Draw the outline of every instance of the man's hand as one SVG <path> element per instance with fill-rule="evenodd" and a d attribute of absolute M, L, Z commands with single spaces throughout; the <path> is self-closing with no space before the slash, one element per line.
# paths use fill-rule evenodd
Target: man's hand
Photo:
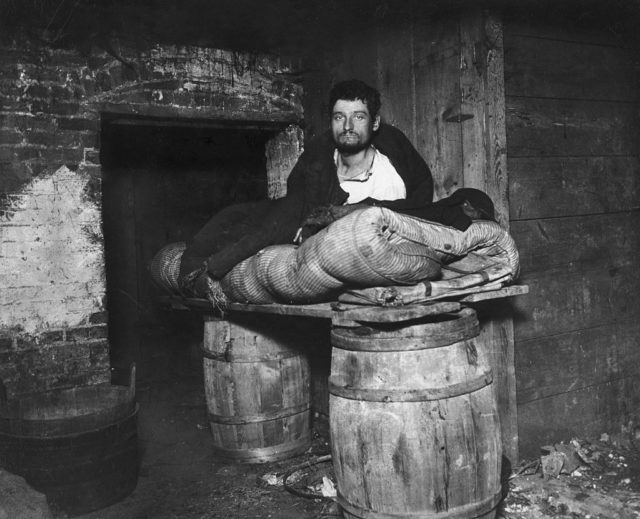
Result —
<path fill-rule="evenodd" d="M 319 206 L 312 210 L 303 221 L 294 238 L 294 243 L 300 245 L 308 238 L 333 222 L 335 219 L 331 212 L 331 206 Z"/>
<path fill-rule="evenodd" d="M 311 211 L 303 221 L 294 238 L 294 243 L 300 245 L 307 239 L 335 221 L 358 209 L 369 207 L 365 204 L 351 204 L 338 206 L 334 205 L 326 206 L 320 206 Z"/>

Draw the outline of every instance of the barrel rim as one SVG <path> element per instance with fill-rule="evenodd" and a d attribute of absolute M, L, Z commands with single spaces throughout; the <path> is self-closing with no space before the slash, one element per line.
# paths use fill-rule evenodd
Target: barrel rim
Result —
<path fill-rule="evenodd" d="M 441 387 L 413 389 L 394 388 L 382 389 L 342 386 L 335 382 L 336 377 L 332 376 L 329 379 L 329 393 L 334 396 L 352 400 L 387 403 L 402 402 L 422 402 L 440 400 L 457 397 L 477 391 L 493 383 L 493 372 L 490 368 L 476 376 L 460 382 Z"/>
<path fill-rule="evenodd" d="M 139 411 L 139 403 L 134 403 L 133 409 L 117 419 L 106 423 L 104 425 L 90 429 L 75 431 L 65 434 L 48 435 L 36 434 L 27 435 L 23 434 L 16 434 L 0 429 L 0 436 L 15 438 L 19 440 L 37 440 L 50 441 L 60 439 L 70 439 L 94 433 L 98 431 L 103 431 L 113 427 L 117 427 L 121 424 L 136 417 Z M 20 422 L 20 420 L 12 420 L 15 422 Z M 4 422 L 0 419 L 0 425 Z"/>
<path fill-rule="evenodd" d="M 489 512 L 495 508 L 502 499 L 502 489 L 500 489 L 493 494 L 480 501 L 470 503 L 450 508 L 442 512 L 405 512 L 401 514 L 378 512 L 349 503 L 339 491 L 337 493 L 337 500 L 340 507 L 353 516 L 363 519 L 467 519 L 471 517 L 478 517 Z"/>
<path fill-rule="evenodd" d="M 308 449 L 311 443 L 311 436 L 310 431 L 306 431 L 303 436 L 295 440 L 267 447 L 263 447 L 243 449 L 230 449 L 214 445 L 213 452 L 223 458 L 241 463 L 261 463 L 285 459 L 304 452 Z"/>
<path fill-rule="evenodd" d="M 437 328 L 440 336 L 437 341 L 433 336 L 429 342 L 422 337 L 396 337 L 356 336 L 345 333 L 354 328 L 332 328 L 331 333 L 331 344 L 333 348 L 349 351 L 378 352 L 391 352 L 414 351 L 444 347 L 466 340 L 476 338 L 479 332 L 479 324 L 475 310 L 468 308 L 464 308 L 450 320 L 431 323 L 423 323 L 417 326 L 427 326 L 432 325 Z M 410 325 L 404 328 L 410 328 Z"/>
<path fill-rule="evenodd" d="M 242 425 L 254 423 L 261 423 L 278 419 L 290 417 L 300 414 L 307 413 L 310 409 L 310 403 L 306 402 L 296 406 L 292 406 L 268 412 L 253 414 L 223 415 L 208 412 L 209 421 L 216 424 L 229 425 Z"/>
<path fill-rule="evenodd" d="M 201 350 L 204 358 L 221 362 L 232 363 L 256 363 L 282 360 L 295 357 L 300 357 L 303 352 L 291 350 L 282 350 L 277 353 L 257 355 L 245 355 L 227 351 L 223 352 L 210 351 L 203 343 Z"/>

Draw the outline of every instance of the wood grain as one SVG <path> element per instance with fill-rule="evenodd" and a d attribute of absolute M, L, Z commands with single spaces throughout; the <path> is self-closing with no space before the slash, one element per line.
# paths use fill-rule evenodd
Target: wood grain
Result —
<path fill-rule="evenodd" d="M 422 325 L 414 332 L 412 324 L 404 328 L 408 341 L 421 334 L 424 348 L 420 350 L 402 350 L 402 344 L 394 351 L 381 351 L 377 344 L 379 335 L 363 341 L 357 329 L 340 330 L 340 339 L 332 332 L 333 354 L 330 383 L 330 420 L 332 452 L 341 505 L 345 510 L 345 517 L 375 517 L 428 516 L 445 512 L 453 517 L 477 517 L 492 510 L 500 496 L 500 428 L 492 384 L 483 376 L 489 368 L 486 354 L 473 338 L 478 327 L 461 325 L 467 336 L 445 346 L 431 347 L 430 338 L 433 332 L 437 344 L 446 333 L 438 329 L 451 322 L 441 320 Z M 463 383 L 477 379 L 479 374 L 482 387 L 467 391 L 454 391 Z M 475 322 L 475 312 L 467 308 L 452 318 L 466 321 L 470 316 Z M 358 343 L 364 350 L 341 349 L 345 342 L 351 347 Z M 448 397 L 438 398 L 432 395 L 443 389 Z M 414 398 L 422 390 L 424 398 Z M 381 399 L 380 394 L 389 395 Z"/>
<path fill-rule="evenodd" d="M 608 270 L 577 268 L 573 270 L 567 267 L 538 272 L 523 276 L 521 280 L 531 287 L 528 295 L 514 299 L 513 303 L 516 313 L 516 321 L 515 336 L 517 341 L 535 338 L 549 337 L 561 333 L 599 326 L 618 321 L 631 321 L 638 318 L 638 309 L 640 305 L 640 278 L 636 275 L 639 265 L 633 264 Z"/>
<path fill-rule="evenodd" d="M 593 157 L 611 155 L 631 155 L 636 153 L 638 124 L 633 104 L 607 101 L 589 101 L 570 99 L 554 99 L 507 97 L 506 102 L 509 153 L 509 157 L 568 156 L 584 156 Z"/>
<path fill-rule="evenodd" d="M 614 433 L 620 432 L 621 425 L 628 426 L 630 421 L 635 419 L 637 424 L 637 414 L 633 405 L 629 406 L 629 402 L 635 402 L 636 407 L 640 391 L 640 376 L 618 379 L 526 403 L 519 406 L 519 433 L 521 440 L 521 452 L 523 457 L 540 456 L 540 446 L 552 444 L 560 439 L 583 438 L 598 438 L 603 432 Z"/>
<path fill-rule="evenodd" d="M 517 96 L 634 102 L 637 95 L 633 85 L 633 70 L 629 66 L 633 58 L 631 50 L 607 45 L 586 44 L 575 42 L 544 39 L 526 36 L 512 35 L 505 56 L 505 83 L 507 96 Z"/>
<path fill-rule="evenodd" d="M 629 265 L 639 265 L 637 253 L 640 248 L 640 238 L 637 232 L 639 213 L 635 211 L 594 215 L 563 217 L 513 222 L 512 228 L 520 254 L 521 278 L 552 269 L 558 270 L 562 269 L 573 270 L 580 268 L 591 270 L 599 269 L 609 271 Z"/>
<path fill-rule="evenodd" d="M 510 214 L 511 220 L 518 220 L 627 211 L 640 208 L 640 162 L 637 155 L 622 156 L 509 158 L 508 163 L 510 180 L 509 185 Z"/>
<path fill-rule="evenodd" d="M 276 323 L 267 321 L 261 316 L 245 316 L 233 320 L 209 319 L 205 321 L 204 340 L 204 359 L 205 391 L 215 453 L 224 458 L 238 462 L 256 463 L 285 459 L 305 451 L 310 445 L 310 422 L 309 367 L 308 360 L 301 349 L 299 336 L 282 321 Z"/>
<path fill-rule="evenodd" d="M 518 368 L 518 403 L 522 404 L 536 400 L 550 397 L 624 378 L 640 376 L 640 350 L 637 346 L 637 338 L 640 334 L 640 323 L 636 321 L 623 321 L 574 331 L 543 338 L 535 338 L 520 342 L 516 357 Z"/>

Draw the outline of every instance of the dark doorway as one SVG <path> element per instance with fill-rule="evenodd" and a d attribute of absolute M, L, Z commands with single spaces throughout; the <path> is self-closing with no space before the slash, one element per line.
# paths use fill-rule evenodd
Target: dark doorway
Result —
<path fill-rule="evenodd" d="M 184 121 L 165 121 L 153 119 L 124 119 L 104 116 L 101 137 L 101 159 L 103 170 L 103 212 L 111 358 L 112 368 L 125 368 L 133 361 L 137 362 L 139 378 L 143 380 L 161 377 L 169 363 L 188 362 L 200 343 L 202 331 L 202 317 L 192 312 L 169 310 L 157 301 L 164 292 L 154 284 L 147 270 L 150 261 L 160 248 L 169 243 L 188 241 L 215 212 L 233 203 L 267 198 L 267 184 L 265 144 L 275 133 L 272 129 L 229 127 Z"/>

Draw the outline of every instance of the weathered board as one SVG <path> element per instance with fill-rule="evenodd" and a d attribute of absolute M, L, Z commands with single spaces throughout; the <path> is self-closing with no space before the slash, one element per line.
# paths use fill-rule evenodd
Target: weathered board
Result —
<path fill-rule="evenodd" d="M 425 158 L 433 175 L 435 187 L 435 199 L 446 197 L 454 190 L 463 185 L 461 118 L 461 105 L 459 80 L 460 66 L 460 39 L 458 21 L 454 18 L 447 18 L 436 21 L 422 20 L 416 22 L 413 54 L 414 58 L 413 70 L 416 87 L 415 123 L 416 127 L 416 146 Z"/>
<path fill-rule="evenodd" d="M 521 282 L 530 286 L 529 295 L 514 300 L 519 433 L 521 453 L 527 456 L 538 455 L 540 446 L 580 435 L 598 435 L 603 432 L 619 432 L 637 409 L 640 398 L 637 340 L 640 303 L 637 253 L 640 243 L 637 227 L 639 186 L 637 84 L 632 53 L 622 37 L 603 23 L 590 24 L 576 17 L 566 18 L 555 13 L 548 16 L 507 16 L 505 24 L 505 78 L 511 231 L 521 254 Z"/>
<path fill-rule="evenodd" d="M 614 213 L 517 221 L 512 224 L 512 231 L 517 240 L 522 276 L 527 278 L 534 273 L 544 272 L 553 269 L 599 269 L 608 271 L 626 265 L 638 263 L 637 253 L 640 249 L 640 238 L 636 231 L 639 213 L 618 212 Z"/>
<path fill-rule="evenodd" d="M 459 64 L 461 146 L 462 160 L 463 186 L 481 189 L 493 199 L 497 221 L 505 228 L 509 226 L 508 183 L 506 153 L 506 135 L 504 111 L 504 54 L 501 17 L 485 11 L 471 10 L 462 15 L 460 21 L 460 60 Z M 514 356 L 514 330 L 509 301 L 491 305 L 487 304 L 481 305 L 481 326 L 478 341 L 489 353 L 496 378 L 497 398 L 501 415 L 501 430 L 503 441 L 503 455 L 513 463 L 518 459 L 517 410 L 516 406 Z"/>
<path fill-rule="evenodd" d="M 377 83 L 381 92 L 384 120 L 388 123 L 402 129 L 411 140 L 415 140 L 415 92 L 414 75 L 412 67 L 414 58 L 413 53 L 413 26 L 397 27 L 392 23 L 377 34 L 375 40 L 377 48 Z M 399 48 L 404 49 L 403 53 L 398 51 Z"/>
<path fill-rule="evenodd" d="M 508 68 L 507 95 L 547 98 L 562 98 L 616 101 L 634 101 L 636 94 L 633 84 L 632 73 L 627 67 L 630 59 L 630 51 L 623 52 L 619 47 L 605 46 L 558 40 L 553 40 L 514 35 L 510 39 L 511 44 L 505 49 L 505 58 Z"/>
<path fill-rule="evenodd" d="M 577 11 L 575 6 L 568 3 L 559 2 L 554 5 L 548 4 L 543 7 L 544 11 L 533 9 L 516 9 L 506 10 L 503 15 L 505 20 L 504 33 L 511 42 L 517 36 L 533 38 L 538 44 L 548 40 L 563 42 L 574 42 L 590 45 L 611 46 L 619 48 L 628 48 L 628 35 L 612 26 L 610 20 L 597 19 L 594 31 L 594 16 L 584 12 Z"/>
<path fill-rule="evenodd" d="M 624 378 L 640 376 L 640 350 L 637 346 L 637 339 L 640 334 L 640 325 L 638 321 L 628 322 L 624 321 L 551 336 L 521 341 L 516 356 L 518 371 L 518 402 L 524 403 L 546 398 Z"/>
<path fill-rule="evenodd" d="M 521 451 L 532 456 L 540 455 L 542 446 L 552 444 L 560 439 L 585 438 L 599 437 L 604 432 L 611 434 L 620 433 L 622 426 L 627 426 L 635 417 L 634 413 L 640 404 L 638 397 L 640 393 L 640 376 L 623 378 L 573 391 L 570 391 L 547 398 L 543 398 L 525 403 L 519 404 L 519 427 Z"/>
<path fill-rule="evenodd" d="M 587 101 L 580 99 L 553 99 L 509 97 L 507 101 L 507 117 L 509 157 L 555 156 L 572 157 L 633 154 L 637 145 L 638 125 L 632 104 L 608 101 Z"/>
<path fill-rule="evenodd" d="M 511 158 L 509 162 L 509 187 L 510 215 L 512 220 L 528 220 L 528 219 L 627 211 L 640 208 L 640 163 L 637 156 L 600 156 L 598 157 L 555 157 Z"/>
<path fill-rule="evenodd" d="M 514 319 L 516 324 L 515 335 L 517 341 L 539 337 L 546 337 L 561 333 L 568 332 L 619 321 L 632 321 L 638 318 L 640 279 L 637 275 L 638 264 L 604 270 L 580 268 L 573 270 L 567 266 L 533 274 L 524 278 L 530 287 L 529 295 L 515 300 L 516 315 Z"/>

